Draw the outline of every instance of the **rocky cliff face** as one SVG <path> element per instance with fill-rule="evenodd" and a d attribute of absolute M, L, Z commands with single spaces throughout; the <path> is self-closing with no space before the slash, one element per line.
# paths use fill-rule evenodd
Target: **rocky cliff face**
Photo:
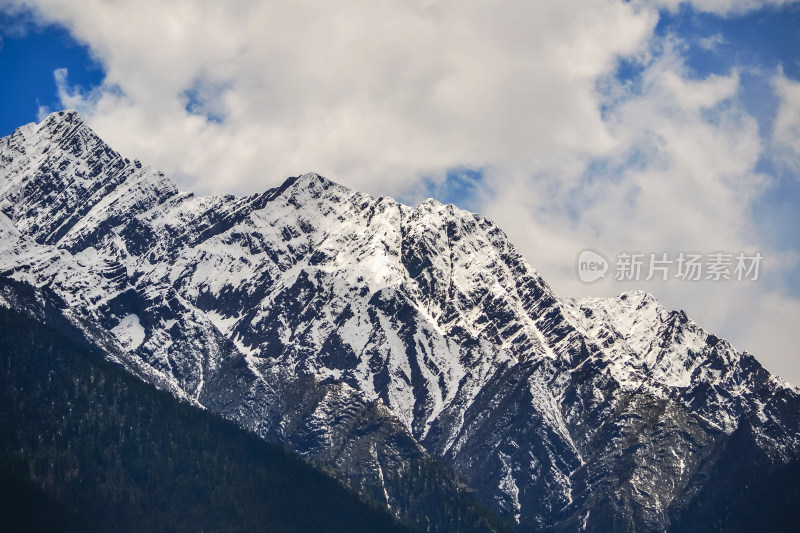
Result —
<path fill-rule="evenodd" d="M 461 477 L 441 474 L 437 496 L 472 493 L 517 523 L 520 529 L 661 530 L 686 519 L 698 494 L 704 494 L 731 436 L 746 430 L 764 463 L 795 464 L 800 454 L 800 399 L 796 389 L 769 375 L 754 358 L 701 329 L 682 312 L 668 312 L 644 292 L 627 293 L 612 299 L 560 299 L 490 220 L 432 200 L 413 207 L 355 192 L 312 173 L 287 180 L 279 187 L 251 197 L 199 197 L 179 191 L 163 174 L 121 157 L 98 138 L 75 112 L 61 112 L 0 140 L 0 274 L 56 295 L 64 301 L 64 315 L 132 372 L 183 399 L 209 408 L 266 438 L 330 466 L 394 510 L 423 523 L 435 507 L 410 481 L 446 462 Z M 6 291 L 6 305 L 20 304 Z"/>

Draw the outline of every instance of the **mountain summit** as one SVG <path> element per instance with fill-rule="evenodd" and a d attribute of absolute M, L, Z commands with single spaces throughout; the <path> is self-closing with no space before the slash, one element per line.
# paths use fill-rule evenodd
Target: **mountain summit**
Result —
<path fill-rule="evenodd" d="M 414 208 L 354 191 L 312 173 L 286 180 L 280 187 L 247 197 L 195 195 L 179 191 L 165 175 L 117 153 L 94 134 L 77 113 L 64 111 L 0 139 L 0 274 L 5 279 L 0 304 L 35 311 L 37 296 L 23 296 L 19 283 L 58 297 L 61 315 L 130 372 L 183 400 L 200 405 L 345 476 L 353 486 L 426 529 L 446 530 L 452 522 L 432 516 L 437 505 L 422 480 L 439 471 L 439 496 L 471 493 L 524 530 L 652 531 L 705 526 L 743 532 L 759 511 L 740 504 L 765 500 L 783 517 L 799 499 L 796 491 L 773 497 L 769 486 L 800 459 L 800 398 L 796 389 L 769 374 L 756 359 L 703 330 L 682 312 L 667 311 L 645 292 L 625 293 L 616 298 L 560 299 L 489 219 L 429 199 Z"/>

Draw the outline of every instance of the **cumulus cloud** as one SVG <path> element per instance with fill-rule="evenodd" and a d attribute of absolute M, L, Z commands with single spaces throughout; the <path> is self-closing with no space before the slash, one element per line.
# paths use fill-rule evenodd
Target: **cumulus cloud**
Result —
<path fill-rule="evenodd" d="M 773 136 L 774 146 L 777 156 L 778 162 L 786 167 L 796 175 L 800 177 L 800 82 L 790 80 L 782 72 L 778 72 L 773 79 L 773 84 L 780 99 L 779 107 L 774 124 Z"/>
<path fill-rule="evenodd" d="M 71 86 L 66 70 L 55 73 L 62 104 L 78 109 L 116 149 L 166 171 L 184 187 L 200 192 L 252 192 L 276 185 L 288 176 L 312 170 L 366 192 L 416 197 L 421 189 L 441 190 L 450 169 L 481 169 L 479 182 L 468 184 L 473 204 L 502 225 L 529 259 L 560 292 L 568 295 L 609 294 L 645 286 L 670 307 L 685 307 L 700 323 L 759 355 L 771 368 L 800 383 L 791 325 L 800 319 L 800 303 L 784 295 L 780 278 L 797 265 L 794 256 L 769 249 L 753 227 L 752 204 L 772 178 L 757 171 L 759 158 L 779 144 L 785 153 L 800 151 L 800 95 L 796 83 L 777 75 L 774 84 L 782 102 L 772 138 L 766 138 L 739 103 L 740 79 L 737 71 L 701 79 L 689 75 L 682 55 L 688 44 L 671 35 L 656 35 L 659 9 L 677 10 L 683 3 L 699 11 L 729 16 L 765 5 L 748 0 L 503 2 L 414 0 L 406 2 L 232 1 L 84 0 L 17 0 L 33 9 L 42 22 L 60 22 L 89 47 L 107 74 L 102 86 L 87 92 Z M 588 245 L 606 252 L 762 251 L 766 257 L 763 280 L 749 284 L 673 283 L 579 285 L 573 269 L 577 253 Z M 622 57 L 642 70 L 631 80 L 615 76 Z M 721 43 L 716 35 L 697 46 L 714 47 Z"/>
<path fill-rule="evenodd" d="M 102 92 L 82 96 L 66 88 L 67 101 L 88 115 L 96 129 L 122 150 L 133 153 L 170 172 L 194 176 L 207 191 L 256 190 L 275 184 L 286 176 L 312 169 L 363 189 L 399 194 L 410 176 L 437 175 L 456 165 L 475 167 L 501 162 L 512 166 L 560 169 L 608 150 L 611 142 L 596 103 L 596 79 L 614 70 L 618 57 L 636 54 L 644 47 L 658 16 L 653 11 L 616 1 L 508 2 L 498 5 L 477 1 L 351 2 L 293 1 L 219 3 L 182 0 L 166 3 L 143 0 L 118 2 L 41 0 L 34 6 L 43 19 L 63 22 L 96 54 L 108 73 Z"/>
<path fill-rule="evenodd" d="M 641 78 L 635 82 L 610 80 L 605 121 L 614 148 L 593 161 L 577 179 L 565 180 L 560 175 L 517 176 L 512 182 L 502 172 L 486 181 L 494 186 L 483 207 L 522 246 L 530 260 L 562 295 L 608 295 L 641 287 L 655 294 L 668 308 L 683 308 L 707 329 L 723 333 L 737 345 L 758 354 L 769 368 L 797 382 L 799 373 L 793 329 L 786 324 L 800 319 L 800 302 L 786 295 L 781 279 L 797 267 L 796 254 L 769 249 L 751 218 L 752 204 L 775 179 L 756 170 L 766 147 L 755 119 L 747 114 L 738 101 L 739 73 L 697 79 L 690 76 L 674 36 L 652 40 L 652 51 L 645 56 Z M 619 252 L 670 253 L 672 258 L 681 252 L 763 253 L 765 257 L 758 282 L 683 282 L 674 279 L 628 282 L 610 280 L 589 286 L 579 282 L 574 270 L 576 254 L 587 246 L 605 252 L 612 261 Z M 775 127 L 790 144 L 794 129 L 794 86 L 781 79 L 786 95 Z"/>
<path fill-rule="evenodd" d="M 734 16 L 743 14 L 752 11 L 767 8 L 774 8 L 798 2 L 795 0 L 657 0 L 652 4 L 673 11 L 675 11 L 684 6 L 690 7 L 699 12 L 711 13 L 723 16 Z"/>

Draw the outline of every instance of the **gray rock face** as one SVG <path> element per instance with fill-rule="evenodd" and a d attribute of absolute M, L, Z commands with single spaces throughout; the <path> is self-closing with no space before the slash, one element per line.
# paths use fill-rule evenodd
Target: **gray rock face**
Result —
<path fill-rule="evenodd" d="M 187 401 L 197 403 L 333 469 L 394 510 L 423 522 L 435 505 L 418 507 L 423 498 L 402 481 L 410 472 L 436 469 L 434 458 L 444 461 L 462 478 L 448 477 L 438 496 L 469 492 L 462 479 L 492 508 L 514 520 L 521 530 L 664 530 L 683 518 L 705 486 L 731 435 L 746 425 L 764 462 L 795 464 L 800 454 L 800 400 L 796 389 L 768 374 L 753 357 L 701 329 L 682 312 L 668 312 L 644 292 L 627 293 L 612 299 L 559 299 L 498 228 L 485 218 L 430 200 L 414 208 L 353 191 L 310 173 L 259 195 L 200 197 L 179 191 L 163 174 L 121 157 L 98 138 L 75 112 L 61 112 L 0 140 L 0 274 L 52 292 L 64 301 L 64 312 L 131 371 Z"/>

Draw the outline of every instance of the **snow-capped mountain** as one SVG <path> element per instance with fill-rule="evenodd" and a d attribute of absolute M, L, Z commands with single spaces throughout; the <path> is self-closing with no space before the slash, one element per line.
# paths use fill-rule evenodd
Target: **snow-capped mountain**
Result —
<path fill-rule="evenodd" d="M 458 493 L 465 481 L 487 505 L 518 523 L 521 530 L 663 530 L 688 520 L 722 461 L 746 432 L 764 465 L 796 465 L 800 454 L 800 397 L 797 390 L 766 372 L 752 356 L 703 331 L 682 312 L 669 312 L 644 292 L 631 292 L 612 299 L 560 299 L 491 221 L 432 199 L 414 207 L 356 192 L 311 173 L 286 180 L 280 187 L 249 197 L 220 196 L 200 197 L 179 190 L 161 173 L 118 154 L 97 137 L 76 112 L 66 111 L 21 128 L 0 141 L 0 275 L 53 294 L 63 301 L 63 315 L 131 372 L 185 400 L 213 410 L 264 437 L 337 470 L 359 488 L 401 514 L 413 514 L 417 493 L 402 482 L 420 465 L 442 460 L 460 476 L 447 482 Z M 0 296 L 7 307 L 24 305 L 10 283 Z"/>

